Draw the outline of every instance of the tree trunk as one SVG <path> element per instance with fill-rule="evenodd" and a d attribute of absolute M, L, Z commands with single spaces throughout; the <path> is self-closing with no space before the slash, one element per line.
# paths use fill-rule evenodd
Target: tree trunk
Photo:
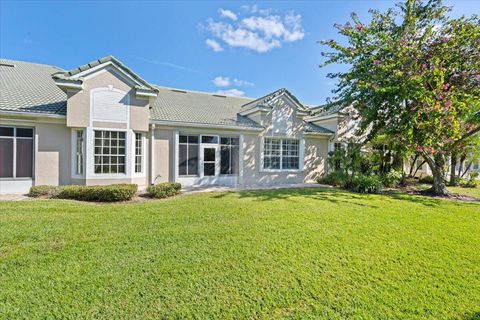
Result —
<path fill-rule="evenodd" d="M 446 196 L 449 194 L 446 187 L 445 178 L 445 172 L 444 168 L 445 162 L 445 157 L 441 154 L 436 154 L 433 159 L 429 156 L 425 156 L 425 159 L 429 166 L 432 172 L 433 178 L 433 183 L 432 188 L 427 191 L 430 193 L 439 196 Z"/>
<path fill-rule="evenodd" d="M 412 175 L 416 165 L 416 162 L 419 156 L 418 154 L 415 154 L 413 161 L 414 162 L 411 162 L 409 173 L 409 177 L 413 177 Z"/>
<path fill-rule="evenodd" d="M 452 151 L 450 161 L 450 180 L 449 184 L 452 186 L 458 185 L 457 184 L 456 170 L 455 170 L 457 162 L 457 153 L 454 151 Z"/>

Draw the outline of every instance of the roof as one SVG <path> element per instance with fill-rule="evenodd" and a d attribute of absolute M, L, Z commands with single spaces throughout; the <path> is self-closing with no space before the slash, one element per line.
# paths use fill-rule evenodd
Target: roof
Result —
<path fill-rule="evenodd" d="M 338 103 L 334 103 L 330 104 L 322 105 L 315 107 L 311 108 L 313 115 L 317 117 L 320 116 L 327 116 L 337 114 L 342 114 L 342 110 L 346 107 L 344 104 Z"/>
<path fill-rule="evenodd" d="M 62 71 L 55 74 L 54 78 L 58 79 L 67 80 L 73 80 L 75 75 L 93 68 L 97 66 L 105 63 L 110 62 L 114 64 L 119 68 L 130 76 L 137 81 L 141 85 L 138 88 L 150 90 L 154 90 L 153 86 L 139 76 L 119 60 L 114 57 L 110 55 L 90 62 L 86 64 L 76 68 L 69 71 Z"/>
<path fill-rule="evenodd" d="M 250 108 L 260 103 L 266 103 L 280 94 L 287 93 L 301 105 L 296 98 L 285 89 L 278 90 L 259 99 L 221 95 L 213 93 L 191 91 L 162 87 L 146 83 L 149 87 L 158 92 L 157 98 L 151 106 L 151 121 L 164 121 L 230 127 L 262 129 L 261 125 L 247 117 L 237 114 L 245 108 Z M 17 61 L 0 59 L 0 110 L 65 116 L 67 94 L 57 86 L 52 76 L 59 77 L 69 77 L 107 61 L 119 61 L 110 56 L 69 71 L 53 66 Z M 331 131 L 305 121 L 305 131 L 313 133 L 332 133 Z"/>
<path fill-rule="evenodd" d="M 275 91 L 257 99 L 253 100 L 242 106 L 241 110 L 239 111 L 245 111 L 256 108 L 256 107 L 260 106 L 264 106 L 268 104 L 268 102 L 269 102 L 279 96 L 284 94 L 288 95 L 291 99 L 301 107 L 302 111 L 308 111 L 309 109 L 304 106 L 298 99 L 285 88 L 281 88 L 281 89 Z"/>
<path fill-rule="evenodd" d="M 317 125 L 310 122 L 304 121 L 304 131 L 307 133 L 327 134 L 334 134 L 334 132 L 328 129 Z"/>
<path fill-rule="evenodd" d="M 0 59 L 0 110 L 18 112 L 37 113 L 55 115 L 66 115 L 66 99 L 67 95 L 57 86 L 51 77 L 52 74 L 63 70 L 53 66 L 4 59 Z"/>
<path fill-rule="evenodd" d="M 151 120 L 156 120 L 216 125 L 227 126 L 234 126 L 250 128 L 262 128 L 259 124 L 246 117 L 238 115 L 241 106 L 254 100 L 250 98 L 228 96 L 209 93 L 182 90 L 170 88 L 155 86 L 158 91 L 158 95 L 152 107 L 151 114 Z"/>

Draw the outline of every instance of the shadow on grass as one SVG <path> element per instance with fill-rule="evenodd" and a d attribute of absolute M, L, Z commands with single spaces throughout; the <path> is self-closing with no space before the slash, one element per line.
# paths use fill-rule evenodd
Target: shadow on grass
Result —
<path fill-rule="evenodd" d="M 469 320 L 480 320 L 480 310 L 479 312 L 475 312 L 466 314 L 462 317 L 462 319 Z"/>
<path fill-rule="evenodd" d="M 302 197 L 335 203 L 343 203 L 365 207 L 376 208 L 387 206 L 389 202 L 406 201 L 426 206 L 433 207 L 440 205 L 447 200 L 431 198 L 419 195 L 411 195 L 399 192 L 394 192 L 380 195 L 360 194 L 332 188 L 296 188 L 294 189 L 282 189 L 260 190 L 247 190 L 238 192 L 240 198 L 249 198 L 256 201 L 270 201 L 277 200 L 300 201 Z M 475 205 L 474 203 L 451 201 L 456 205 Z M 219 193 L 212 198 L 221 198 L 226 196 L 230 193 Z M 383 201 L 383 205 L 373 205 L 370 200 Z"/>

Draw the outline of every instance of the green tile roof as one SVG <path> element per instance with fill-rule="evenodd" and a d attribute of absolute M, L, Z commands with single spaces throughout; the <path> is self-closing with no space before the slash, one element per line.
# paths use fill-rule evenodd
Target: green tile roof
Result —
<path fill-rule="evenodd" d="M 0 110 L 30 113 L 36 113 L 56 115 L 66 115 L 66 94 L 54 82 L 51 77 L 52 74 L 63 70 L 53 66 L 3 59 L 0 59 Z"/>
<path fill-rule="evenodd" d="M 151 116 L 151 120 L 159 120 L 217 125 L 246 127 L 251 128 L 261 128 L 260 125 L 246 117 L 237 115 L 241 106 L 253 100 L 249 98 L 227 96 L 210 93 L 196 92 L 155 86 L 158 90 L 158 96 L 152 107 Z"/>

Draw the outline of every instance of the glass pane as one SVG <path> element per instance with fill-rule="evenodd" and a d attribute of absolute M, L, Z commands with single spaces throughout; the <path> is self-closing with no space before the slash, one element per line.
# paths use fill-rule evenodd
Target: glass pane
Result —
<path fill-rule="evenodd" d="M 112 165 L 111 168 L 111 173 L 117 173 L 117 166 L 116 165 Z"/>
<path fill-rule="evenodd" d="M 239 138 L 231 138 L 231 144 L 234 145 L 239 145 Z"/>
<path fill-rule="evenodd" d="M 13 177 L 13 139 L 11 138 L 0 138 L 0 177 Z"/>
<path fill-rule="evenodd" d="M 125 166 L 123 165 L 119 165 L 118 168 L 118 173 L 125 173 Z"/>
<path fill-rule="evenodd" d="M 215 163 L 204 163 L 204 176 L 214 176 L 215 174 Z"/>
<path fill-rule="evenodd" d="M 16 135 L 18 137 L 28 137 L 33 138 L 33 129 L 31 128 L 17 128 Z"/>
<path fill-rule="evenodd" d="M 179 142 L 182 143 L 187 143 L 188 136 L 182 135 L 180 135 L 179 138 Z"/>
<path fill-rule="evenodd" d="M 179 145 L 179 175 L 187 175 L 187 145 Z"/>
<path fill-rule="evenodd" d="M 14 134 L 14 128 L 10 127 L 0 127 L 0 136 L 12 136 L 13 138 Z"/>
<path fill-rule="evenodd" d="M 119 139 L 125 139 L 125 132 L 118 132 L 118 135 Z"/>
<path fill-rule="evenodd" d="M 231 148 L 231 174 L 238 174 L 239 170 L 239 147 L 237 146 Z"/>
<path fill-rule="evenodd" d="M 101 141 L 103 140 L 99 139 L 95 139 L 95 145 L 96 147 L 100 147 L 101 145 Z"/>
<path fill-rule="evenodd" d="M 17 139 L 16 154 L 16 177 L 32 177 L 33 165 L 33 139 Z"/>
<path fill-rule="evenodd" d="M 216 136 L 202 136 L 202 143 L 214 143 L 214 144 L 218 143 L 218 137 Z"/>
<path fill-rule="evenodd" d="M 227 138 L 221 137 L 220 139 L 220 143 L 223 145 L 230 145 L 231 143 L 231 138 Z"/>
<path fill-rule="evenodd" d="M 198 144 L 199 138 L 198 136 L 188 136 L 188 143 L 194 144 Z"/>
<path fill-rule="evenodd" d="M 198 175 L 198 145 L 189 145 L 188 148 L 188 174 L 191 175 Z"/>
<path fill-rule="evenodd" d="M 215 148 L 204 148 L 204 161 L 215 161 Z"/>
<path fill-rule="evenodd" d="M 95 131 L 95 138 L 101 138 L 102 134 L 102 132 L 100 131 Z"/>
<path fill-rule="evenodd" d="M 101 165 L 95 165 L 94 168 L 95 173 L 97 174 L 101 173 Z"/>
<path fill-rule="evenodd" d="M 221 146 L 220 155 L 220 174 L 229 174 L 231 173 L 230 160 L 230 149 L 232 149 L 228 146 Z"/>

